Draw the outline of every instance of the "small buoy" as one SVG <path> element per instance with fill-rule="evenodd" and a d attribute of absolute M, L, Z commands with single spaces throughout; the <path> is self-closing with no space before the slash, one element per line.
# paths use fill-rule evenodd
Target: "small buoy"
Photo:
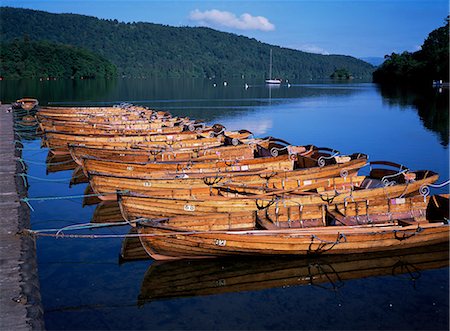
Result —
<path fill-rule="evenodd" d="M 227 86 L 227 82 L 225 80 L 223 83 L 224 86 Z"/>
<path fill-rule="evenodd" d="M 213 87 L 216 87 L 218 85 L 215 83 L 214 82 Z"/>

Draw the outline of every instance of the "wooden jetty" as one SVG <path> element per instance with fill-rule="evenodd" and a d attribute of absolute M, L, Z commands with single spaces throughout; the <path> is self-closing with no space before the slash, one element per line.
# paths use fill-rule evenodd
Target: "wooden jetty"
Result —
<path fill-rule="evenodd" d="M 36 253 L 34 240 L 27 236 L 19 236 L 19 231 L 29 226 L 29 216 L 28 209 L 20 204 L 19 194 L 24 188 L 19 186 L 21 182 L 16 180 L 17 167 L 21 166 L 16 160 L 15 138 L 13 128 L 13 117 L 11 105 L 1 105 L 0 110 L 0 198 L 0 212 L 2 216 L 2 224 L 0 231 L 0 330 L 19 330 L 44 329 L 43 312 L 40 301 L 39 280 L 37 273 Z"/>

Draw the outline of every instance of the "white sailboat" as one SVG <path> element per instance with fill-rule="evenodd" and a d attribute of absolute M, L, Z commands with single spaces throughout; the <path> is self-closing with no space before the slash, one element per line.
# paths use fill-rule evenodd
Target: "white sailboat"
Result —
<path fill-rule="evenodd" d="M 267 79 L 265 80 L 266 84 L 274 85 L 278 85 L 282 83 L 281 79 L 273 79 L 272 76 L 272 49 L 270 49 L 270 58 L 269 75 L 269 79 Z"/>

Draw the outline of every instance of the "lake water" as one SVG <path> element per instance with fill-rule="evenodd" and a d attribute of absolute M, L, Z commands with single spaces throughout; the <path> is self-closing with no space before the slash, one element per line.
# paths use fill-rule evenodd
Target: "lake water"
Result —
<path fill-rule="evenodd" d="M 397 330 L 449 330 L 449 285 L 448 246 L 399 254 L 340 259 L 219 259 L 212 261 L 157 263 L 147 258 L 133 261 L 119 258 L 123 242 L 119 237 L 131 230 L 126 225 L 101 229 L 72 231 L 77 234 L 106 234 L 119 236 L 109 239 L 74 239 L 43 237 L 37 239 L 38 266 L 46 329 L 176 329 L 257 330 L 261 329 L 306 330 L 318 329 Z M 242 80 L 226 82 L 209 80 L 121 80 L 91 81 L 0 82 L 2 102 L 11 101 L 27 95 L 38 98 L 41 105 L 102 105 L 129 102 L 205 121 L 210 124 L 221 123 L 229 129 L 249 129 L 256 137 L 275 136 L 296 144 L 311 144 L 338 149 L 343 153 L 364 152 L 373 160 L 388 160 L 403 164 L 414 170 L 429 169 L 440 174 L 439 184 L 449 178 L 448 123 L 448 91 L 428 90 L 419 94 L 409 91 L 380 88 L 370 83 L 307 82 L 272 88 Z M 86 184 L 69 185 L 72 170 L 47 173 L 45 162 L 48 150 L 40 148 L 40 140 L 24 140 L 23 158 L 28 164 L 29 197 L 60 197 L 54 200 L 32 201 L 31 225 L 33 229 L 58 229 L 72 224 L 89 223 L 97 205 L 84 206 L 81 198 L 61 198 L 83 194 Z M 132 250 L 127 256 L 143 258 L 139 250 Z M 447 187 L 432 192 L 449 192 Z"/>

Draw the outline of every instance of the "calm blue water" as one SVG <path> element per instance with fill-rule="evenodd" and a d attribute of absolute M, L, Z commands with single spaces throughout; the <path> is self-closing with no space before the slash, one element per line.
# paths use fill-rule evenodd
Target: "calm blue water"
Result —
<path fill-rule="evenodd" d="M 157 265 L 150 259 L 119 263 L 122 238 L 104 239 L 60 239 L 39 237 L 37 241 L 39 275 L 46 327 L 50 330 L 63 329 L 179 329 L 256 330 L 263 329 L 304 330 L 318 329 L 389 330 L 447 330 L 449 326 L 449 285 L 448 248 L 442 252 L 349 262 L 335 261 L 233 260 Z M 370 83 L 306 83 L 271 89 L 247 81 L 250 87 L 246 89 L 243 81 L 231 81 L 226 87 L 220 82 L 192 80 L 177 81 L 120 80 L 106 81 L 0 82 L 2 101 L 12 101 L 23 96 L 35 96 L 41 104 L 78 105 L 98 105 L 127 101 L 214 123 L 221 123 L 229 129 L 248 129 L 259 137 L 271 135 L 296 144 L 313 144 L 337 149 L 344 153 L 362 152 L 368 154 L 371 160 L 388 160 L 403 164 L 413 169 L 429 169 L 439 173 L 441 183 L 449 178 L 448 123 L 448 90 L 441 93 L 431 90 L 419 95 L 408 91 L 383 90 Z M 69 186 L 71 170 L 47 174 L 45 163 L 47 149 L 40 149 L 40 140 L 25 141 L 23 158 L 28 161 L 28 174 L 46 181 L 29 178 L 29 197 L 82 195 L 87 184 Z M 82 207 L 82 198 L 32 201 L 31 223 L 33 229 L 59 228 L 72 224 L 89 223 L 96 205 Z M 93 231 L 75 231 L 87 234 L 126 234 L 130 229 L 123 226 Z M 295 266 L 288 274 L 286 266 Z M 162 284 L 174 284 L 164 288 Z"/>

